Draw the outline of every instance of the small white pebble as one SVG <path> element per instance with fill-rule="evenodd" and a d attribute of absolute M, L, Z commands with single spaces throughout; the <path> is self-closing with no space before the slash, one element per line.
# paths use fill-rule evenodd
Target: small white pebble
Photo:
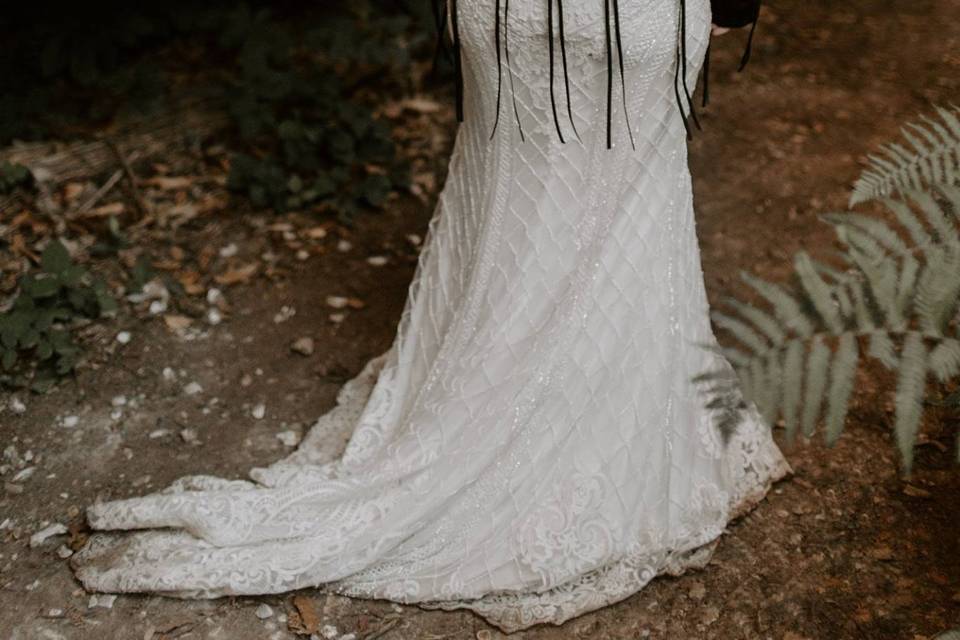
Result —
<path fill-rule="evenodd" d="M 60 545 L 57 550 L 57 554 L 61 559 L 65 559 L 71 557 L 74 552 L 70 548 L 65 545 Z"/>
<path fill-rule="evenodd" d="M 300 434 L 297 432 L 292 430 L 288 430 L 276 434 L 276 436 L 285 446 L 292 447 L 296 446 L 300 442 L 301 438 Z"/>
<path fill-rule="evenodd" d="M 9 402 L 9 407 L 14 414 L 21 415 L 26 412 L 26 405 L 17 397 L 12 397 Z"/>
<path fill-rule="evenodd" d="M 310 254 L 306 249 L 301 249 L 296 252 L 296 258 L 300 261 L 304 261 L 309 260 Z"/>
<path fill-rule="evenodd" d="M 329 315 L 329 319 L 336 324 L 342 323 L 345 318 L 345 313 L 333 313 Z"/>
<path fill-rule="evenodd" d="M 110 416 L 113 421 L 117 421 L 121 419 L 123 412 L 121 409 L 114 409 L 113 411 L 112 409 Z"/>
<path fill-rule="evenodd" d="M 386 265 L 388 263 L 388 259 L 386 256 L 378 255 L 376 256 L 371 256 L 367 258 L 368 264 L 378 267 Z"/>
<path fill-rule="evenodd" d="M 409 234 L 405 237 L 411 244 L 415 246 L 419 246 L 422 242 L 422 237 L 417 234 Z"/>
<path fill-rule="evenodd" d="M 322 637 L 328 640 L 331 640 L 335 638 L 339 635 L 339 631 L 335 626 L 327 624 L 322 626 L 320 630 Z"/>
<path fill-rule="evenodd" d="M 207 292 L 206 296 L 206 300 L 208 304 L 213 305 L 217 304 L 223 298 L 223 294 L 221 290 L 217 288 L 210 288 Z"/>
<path fill-rule="evenodd" d="M 238 252 L 238 247 L 235 243 L 231 243 L 224 246 L 219 250 L 219 255 L 224 258 L 234 257 Z"/>
<path fill-rule="evenodd" d="M 346 307 L 349 303 L 349 299 L 345 297 L 341 296 L 327 296 L 326 301 L 327 305 L 333 308 L 340 309 Z"/>
<path fill-rule="evenodd" d="M 96 608 L 96 607 L 108 609 L 112 609 L 117 596 L 112 594 L 96 594 L 91 596 L 88 604 L 88 608 Z"/>
<path fill-rule="evenodd" d="M 207 313 L 207 322 L 211 325 L 217 326 L 222 322 L 223 318 L 222 314 L 219 310 L 215 308 L 210 308 Z"/>
<path fill-rule="evenodd" d="M 349 252 L 352 248 L 352 244 L 349 240 L 338 240 L 337 246 L 337 250 L 341 252 Z"/>
<path fill-rule="evenodd" d="M 64 610 L 57 608 L 51 608 L 44 613 L 44 617 L 51 618 L 60 618 L 64 616 Z"/>
<path fill-rule="evenodd" d="M 187 443 L 192 444 L 199 443 L 197 434 L 195 430 L 190 428 L 185 428 L 180 431 L 180 437 Z"/>
<path fill-rule="evenodd" d="M 195 381 L 186 385 L 183 389 L 183 393 L 190 396 L 195 395 L 202 393 L 203 389 L 201 385 Z"/>
<path fill-rule="evenodd" d="M 166 300 L 155 300 L 150 303 L 149 308 L 149 313 L 152 315 L 158 315 L 165 312 L 168 306 Z"/>
<path fill-rule="evenodd" d="M 117 407 L 122 407 L 127 405 L 128 401 L 125 395 L 119 395 L 112 398 L 111 402 L 112 406 Z"/>
<path fill-rule="evenodd" d="M 132 336 L 130 332 L 126 331 L 120 331 L 116 336 L 116 341 L 123 345 L 128 344 L 131 340 Z"/>
<path fill-rule="evenodd" d="M 165 367 L 162 371 L 162 376 L 165 381 L 172 381 L 176 380 L 177 375 L 175 371 L 170 367 Z"/>
<path fill-rule="evenodd" d="M 265 405 L 261 403 L 253 407 L 251 414 L 255 419 L 259 420 L 265 418 L 266 409 Z"/>
<path fill-rule="evenodd" d="M 68 533 L 68 529 L 65 525 L 58 523 L 54 523 L 33 534 L 30 539 L 29 544 L 32 549 L 43 544 L 48 539 L 52 537 Z"/>
<path fill-rule="evenodd" d="M 36 466 L 31 466 L 23 469 L 13 476 L 12 482 L 22 482 L 30 478 L 34 474 L 36 470 Z"/>
<path fill-rule="evenodd" d="M 264 603 L 259 605 L 255 611 L 256 617 L 262 620 L 265 620 L 273 616 L 273 609 L 267 604 Z"/>
<path fill-rule="evenodd" d="M 158 429 L 150 432 L 149 437 L 151 439 L 156 439 L 164 437 L 170 434 L 170 430 L 166 429 Z"/>
<path fill-rule="evenodd" d="M 72 415 L 71 416 L 67 416 L 62 419 L 61 424 L 64 428 L 74 428 L 79 424 L 79 420 L 78 416 Z"/>

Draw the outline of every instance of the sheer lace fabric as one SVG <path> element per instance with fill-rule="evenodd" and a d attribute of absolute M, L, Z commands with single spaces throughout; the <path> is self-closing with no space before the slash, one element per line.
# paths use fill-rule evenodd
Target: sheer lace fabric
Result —
<path fill-rule="evenodd" d="M 630 596 L 658 574 L 704 564 L 728 520 L 763 497 L 771 482 L 788 472 L 788 465 L 754 412 L 729 445 L 722 445 L 690 377 L 726 363 L 697 344 L 713 342 L 696 237 L 683 126 L 674 99 L 673 79 L 677 24 L 676 0 L 639 0 L 621 3 L 628 106 L 637 150 L 628 143 L 622 112 L 614 120 L 617 143 L 608 151 L 605 136 L 606 72 L 602 1 L 570 0 L 565 5 L 573 114 L 581 139 L 560 144 L 554 129 L 547 82 L 544 2 L 511 1 L 509 66 L 525 141 L 512 120 L 511 82 L 505 82 L 500 124 L 491 140 L 498 78 L 493 33 L 494 0 L 459 0 L 467 118 L 458 133 L 447 179 L 430 226 L 394 343 L 341 390 L 336 407 L 320 418 L 295 453 L 240 482 L 193 475 L 156 494 L 90 506 L 87 519 L 98 532 L 73 561 L 77 576 L 90 591 L 160 593 L 181 597 L 276 593 L 323 584 L 339 593 L 447 608 L 467 607 L 508 632 L 542 622 L 556 623 Z M 687 2 L 689 70 L 693 81 L 707 45 L 709 0 Z M 345 451 L 336 445 L 350 435 Z"/>

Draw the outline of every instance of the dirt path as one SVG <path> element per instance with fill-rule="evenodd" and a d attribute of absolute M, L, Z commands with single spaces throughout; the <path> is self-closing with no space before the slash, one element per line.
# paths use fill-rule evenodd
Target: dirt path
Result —
<path fill-rule="evenodd" d="M 342 380 L 389 346 L 412 272 L 416 248 L 406 236 L 423 233 L 430 212 L 411 198 L 381 216 L 364 216 L 340 252 L 331 236 L 318 256 L 300 262 L 285 246 L 281 233 L 264 233 L 254 224 L 225 216 L 179 234 L 178 243 L 187 248 L 211 241 L 238 247 L 239 258 L 275 252 L 277 277 L 228 290 L 230 312 L 225 323 L 179 337 L 158 321 L 118 320 L 96 336 L 96 364 L 47 397 L 13 397 L 0 397 L 0 438 L 4 451 L 4 491 L 0 496 L 0 639 L 128 639 L 217 638 L 243 640 L 294 638 L 288 616 L 297 610 L 290 596 L 198 602 L 139 596 L 118 598 L 109 606 L 92 606 L 57 553 L 64 535 L 30 548 L 29 537 L 50 523 L 80 523 L 80 508 L 99 498 L 117 498 L 158 489 L 183 474 L 206 473 L 236 477 L 291 450 L 276 434 L 301 433 L 332 403 Z M 677 579 L 661 579 L 626 601 L 558 627 L 538 628 L 512 637 L 530 639 L 605 638 L 771 638 L 787 640 L 849 638 L 929 638 L 960 621 L 960 474 L 942 445 L 952 446 L 949 432 L 934 430 L 919 453 L 919 469 L 909 487 L 898 480 L 890 438 L 891 406 L 876 395 L 876 381 L 866 378 L 859 385 L 853 423 L 837 448 L 828 452 L 817 442 L 788 452 L 797 474 L 779 485 L 751 515 L 733 525 L 707 570 Z M 960 0 L 855 0 L 840 7 L 827 0 L 788 0 L 767 11 L 749 73 L 733 75 L 740 36 L 726 36 L 716 47 L 713 103 L 691 152 L 704 268 L 712 301 L 740 289 L 735 273 L 744 268 L 774 279 L 786 275 L 789 256 L 800 247 L 821 255 L 830 249 L 832 234 L 816 215 L 843 206 L 863 154 L 896 134 L 899 124 L 936 104 L 960 103 Z M 319 614 L 319 638 L 441 639 L 496 638 L 499 634 L 470 613 L 443 613 L 304 592 L 297 604 Z M 324 300 L 330 295 L 356 297 L 366 304 L 333 323 Z M 305 336 L 315 340 L 313 355 L 292 353 L 290 344 Z M 371 254 L 388 256 L 385 267 L 368 264 Z M 131 332 L 128 345 L 115 340 L 119 331 Z M 266 602 L 272 615 L 261 619 L 256 612 Z"/>

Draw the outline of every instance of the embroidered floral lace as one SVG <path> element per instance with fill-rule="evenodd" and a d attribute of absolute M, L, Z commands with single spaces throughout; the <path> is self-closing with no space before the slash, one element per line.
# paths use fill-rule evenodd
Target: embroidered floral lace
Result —
<path fill-rule="evenodd" d="M 509 74 L 526 141 L 502 121 L 492 138 L 497 83 L 492 19 L 496 0 L 459 0 L 467 119 L 458 134 L 449 170 L 393 345 L 342 388 L 336 407 L 320 418 L 295 453 L 271 466 L 251 471 L 252 482 L 188 476 L 158 494 L 92 505 L 87 519 L 98 532 L 72 562 L 78 577 L 90 591 L 153 592 L 182 597 L 275 593 L 321 585 L 346 595 L 382 598 L 440 608 L 468 607 L 508 632 L 546 621 L 555 623 L 628 597 L 657 575 L 704 564 L 731 517 L 754 504 L 789 467 L 754 411 L 729 445 L 722 444 L 691 376 L 726 363 L 697 344 L 713 342 L 695 229 L 683 126 L 673 95 L 678 0 L 621 1 L 627 95 L 636 151 L 627 140 L 623 113 L 614 111 L 615 145 L 606 149 L 606 71 L 602 0 L 569 0 L 564 4 L 572 109 L 581 142 L 569 130 L 566 145 L 557 140 L 543 60 L 547 60 L 545 2 L 511 1 Z M 687 0 L 688 68 L 691 86 L 703 57 L 709 32 L 709 0 Z M 501 102 L 501 121 L 513 113 L 510 93 Z"/>

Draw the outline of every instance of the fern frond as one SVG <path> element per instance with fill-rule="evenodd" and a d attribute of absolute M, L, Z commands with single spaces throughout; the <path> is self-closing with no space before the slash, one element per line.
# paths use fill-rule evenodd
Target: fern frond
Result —
<path fill-rule="evenodd" d="M 788 441 L 793 441 L 799 424 L 799 412 L 802 395 L 803 369 L 805 351 L 803 342 L 799 340 L 791 340 L 787 345 L 783 364 L 782 379 L 783 394 L 782 408 Z"/>
<path fill-rule="evenodd" d="M 825 221 L 834 226 L 840 240 L 848 243 L 847 237 L 858 232 L 887 251 L 897 254 L 904 254 L 910 251 L 898 232 L 885 222 L 874 217 L 855 213 L 848 213 L 838 214 L 834 213 L 821 216 Z M 867 241 L 861 241 L 864 245 Z"/>
<path fill-rule="evenodd" d="M 868 348 L 868 355 L 878 360 L 889 369 L 894 370 L 899 366 L 899 360 L 896 354 L 896 350 L 895 345 L 889 334 L 885 332 L 878 332 L 870 334 Z"/>
<path fill-rule="evenodd" d="M 828 444 L 833 445 L 841 434 L 849 407 L 849 402 L 854 384 L 854 379 L 858 363 L 858 351 L 856 337 L 851 333 L 845 333 L 840 337 L 837 351 L 833 361 L 828 399 L 826 434 Z"/>
<path fill-rule="evenodd" d="M 747 320 L 751 322 L 773 345 L 778 346 L 783 344 L 786 339 L 786 332 L 780 323 L 771 315 L 767 312 L 763 310 L 733 298 L 728 298 L 723 302 L 736 311 Z"/>
<path fill-rule="evenodd" d="M 851 206 L 864 202 L 889 196 L 906 190 L 960 183 L 960 129 L 956 127 L 958 109 L 947 110 L 940 107 L 937 111 L 940 120 L 924 117 L 922 123 L 909 125 L 902 132 L 914 150 L 910 151 L 895 143 L 882 147 L 879 154 L 869 156 L 870 166 L 855 183 L 850 202 Z"/>
<path fill-rule="evenodd" d="M 910 235 L 914 245 L 920 247 L 924 247 L 933 244 L 933 240 L 920 219 L 913 211 L 907 203 L 897 200 L 887 198 L 883 200 L 884 205 L 893 212 L 897 219 L 907 230 Z"/>
<path fill-rule="evenodd" d="M 804 434 L 808 437 L 812 436 L 820 414 L 824 393 L 827 387 L 828 374 L 831 352 L 820 336 L 815 336 L 807 359 L 806 378 L 802 415 L 802 426 Z"/>
<path fill-rule="evenodd" d="M 904 466 L 908 473 L 912 465 L 914 448 L 922 412 L 922 403 L 926 385 L 927 359 L 927 351 L 922 334 L 910 331 L 907 335 L 901 354 L 901 363 L 895 399 L 896 410 L 895 431 L 899 448 L 904 461 Z"/>
<path fill-rule="evenodd" d="M 742 279 L 768 301 L 773 308 L 776 316 L 783 325 L 790 328 L 803 337 L 810 337 L 814 331 L 814 325 L 805 314 L 801 305 L 796 299 L 781 286 L 763 280 L 747 273 L 741 273 Z"/>
<path fill-rule="evenodd" d="M 832 294 L 831 288 L 825 283 L 817 272 L 813 261 L 806 252 L 801 251 L 795 255 L 795 269 L 806 295 L 824 323 L 833 333 L 838 334 L 842 331 L 842 323 L 838 310 L 838 306 Z"/>
<path fill-rule="evenodd" d="M 960 374 L 960 340 L 950 338 L 942 341 L 934 348 L 931 350 L 929 358 L 929 369 L 937 378 L 941 382 L 946 382 Z"/>
<path fill-rule="evenodd" d="M 927 333 L 942 334 L 953 317 L 960 302 L 960 247 L 943 246 L 928 252 L 926 267 L 920 275 L 917 283 L 915 305 L 921 328 Z"/>
<path fill-rule="evenodd" d="M 767 350 L 769 346 L 767 340 L 746 323 L 738 319 L 721 312 L 717 311 L 710 314 L 717 326 L 730 332 L 735 338 L 755 352 L 762 352 Z"/>

